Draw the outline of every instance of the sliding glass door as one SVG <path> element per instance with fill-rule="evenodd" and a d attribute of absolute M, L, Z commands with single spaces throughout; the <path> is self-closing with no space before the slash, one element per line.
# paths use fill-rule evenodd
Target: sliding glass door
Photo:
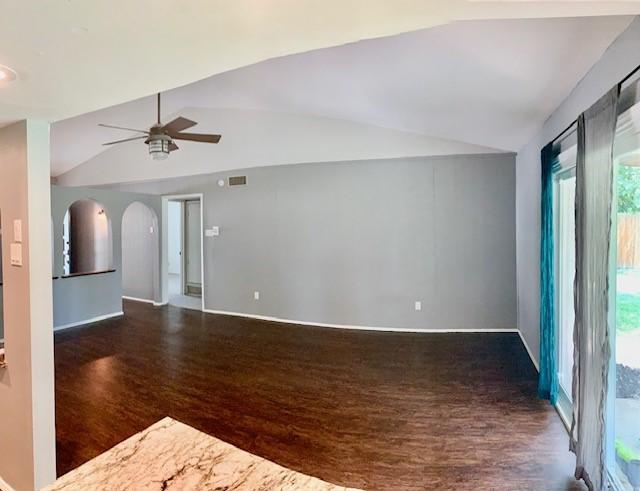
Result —
<path fill-rule="evenodd" d="M 557 327 L 558 379 L 559 385 L 558 408 L 565 422 L 569 427 L 572 414 L 571 403 L 572 385 L 573 349 L 574 307 L 573 300 L 575 268 L 575 188 L 576 184 L 575 167 L 570 168 L 556 174 L 554 213 L 555 217 L 556 283 Z"/>
<path fill-rule="evenodd" d="M 609 311 L 608 322 L 611 353 L 606 410 L 606 466 L 611 483 L 617 491 L 640 491 L 640 82 L 636 79 L 628 81 L 621 91 L 618 108 L 619 112 L 614 143 L 614 190 L 612 206 L 609 288 Z M 575 257 L 575 163 L 577 152 L 577 142 L 575 131 L 566 135 L 554 145 L 557 171 L 554 176 L 555 286 L 556 299 L 557 357 L 559 392 L 557 407 L 566 424 L 570 425 L 572 414 L 572 389 Z"/>
<path fill-rule="evenodd" d="M 628 491 L 640 489 L 640 152 L 640 145 L 636 150 L 619 155 L 616 160 L 615 193 L 612 222 L 611 278 L 616 280 L 610 284 L 611 292 L 610 298 L 614 305 L 610 307 L 610 331 L 612 352 L 609 383 L 609 400 L 607 418 L 609 472 L 616 487 Z M 616 142 L 618 152 L 626 146 Z"/>

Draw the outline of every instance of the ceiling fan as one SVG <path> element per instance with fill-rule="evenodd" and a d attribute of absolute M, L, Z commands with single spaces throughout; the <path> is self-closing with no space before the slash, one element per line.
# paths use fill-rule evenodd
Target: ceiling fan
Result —
<path fill-rule="evenodd" d="M 149 130 L 141 130 L 104 124 L 98 124 L 102 127 L 136 132 L 144 135 L 110 142 L 102 144 L 107 146 L 135 140 L 140 140 L 144 139 L 149 148 L 149 153 L 154 160 L 163 160 L 167 158 L 170 152 L 180 149 L 173 140 L 182 140 L 216 144 L 221 140 L 221 135 L 209 134 L 183 133 L 183 131 L 196 125 L 198 123 L 183 117 L 179 117 L 164 125 L 161 122 L 161 94 L 157 93 L 157 123 L 150 127 Z"/>

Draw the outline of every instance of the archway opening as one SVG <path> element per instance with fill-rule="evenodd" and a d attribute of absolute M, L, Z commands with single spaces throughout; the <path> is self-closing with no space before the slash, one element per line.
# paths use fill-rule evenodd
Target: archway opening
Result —
<path fill-rule="evenodd" d="M 63 225 L 63 266 L 64 276 L 71 276 L 108 271 L 113 269 L 113 250 L 111 224 L 107 213 L 103 205 L 91 199 L 82 199 L 71 204 L 65 214 Z"/>

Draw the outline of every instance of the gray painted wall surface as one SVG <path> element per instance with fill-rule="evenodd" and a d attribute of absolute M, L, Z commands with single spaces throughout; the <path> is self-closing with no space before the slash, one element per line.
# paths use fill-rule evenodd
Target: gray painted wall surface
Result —
<path fill-rule="evenodd" d="M 51 193 L 53 223 L 54 221 L 54 267 L 53 276 L 63 276 L 63 219 L 68 207 L 78 199 L 93 199 L 102 205 L 110 221 L 113 241 L 113 267 L 116 272 L 87 276 L 60 278 L 53 281 L 54 316 L 54 328 L 122 311 L 122 218 L 126 208 L 133 202 L 141 202 L 153 209 L 158 216 L 161 212 L 161 201 L 159 197 L 137 194 L 126 193 L 90 188 L 72 188 L 52 186 Z M 153 300 L 160 301 L 161 297 L 158 286 L 157 293 Z M 153 272 L 140 272 L 141 275 L 153 275 Z M 157 268 L 160 267 L 158 259 Z"/>
<path fill-rule="evenodd" d="M 514 154 L 489 155 L 434 157 L 268 167 L 212 175 L 118 186 L 122 190 L 161 194 L 204 193 L 204 227 L 220 226 L 220 237 L 204 237 L 206 309 L 264 315 L 286 319 L 352 325 L 426 329 L 516 328 L 515 205 Z M 218 187 L 216 182 L 231 175 L 248 175 L 247 187 Z M 415 300 L 422 301 L 422 311 L 414 311 Z M 254 300 L 253 292 L 260 291 L 260 300 Z"/>
<path fill-rule="evenodd" d="M 636 67 L 640 64 L 640 19 L 636 18 L 629 27 L 609 48 L 547 121 L 541 130 L 517 155 L 517 195 L 516 200 L 517 216 L 518 326 L 535 359 L 539 361 L 539 335 L 540 287 L 539 282 L 540 232 L 540 152 L 543 146 L 553 139 L 582 112 L 588 108 Z"/>
<path fill-rule="evenodd" d="M 159 299 L 159 285 L 160 243 L 158 231 L 158 220 L 154 211 L 145 204 L 138 202 L 134 202 L 126 209 L 122 221 L 122 235 L 124 239 L 122 245 L 122 261 L 123 295 L 140 299 L 150 300 Z"/>

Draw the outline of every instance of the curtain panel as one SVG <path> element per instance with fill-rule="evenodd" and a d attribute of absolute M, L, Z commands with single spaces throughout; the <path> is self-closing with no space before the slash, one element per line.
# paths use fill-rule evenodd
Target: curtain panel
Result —
<path fill-rule="evenodd" d="M 554 216 L 553 206 L 554 198 L 553 185 L 554 165 L 555 159 L 553 153 L 552 142 L 542 149 L 541 156 L 541 229 L 540 260 L 540 366 L 538 392 L 539 398 L 548 399 L 555 405 L 558 393 L 557 356 L 555 305 Z"/>
<path fill-rule="evenodd" d="M 591 490 L 602 491 L 606 485 L 605 460 L 605 418 L 608 372 L 610 357 L 608 316 L 609 259 L 613 186 L 613 145 L 617 116 L 618 86 L 609 92 L 578 118 L 578 149 L 576 171 L 576 265 L 574 292 L 575 324 L 574 329 L 573 404 L 573 418 L 570 439 L 571 450 L 576 454 L 576 478 L 583 479 Z"/>

